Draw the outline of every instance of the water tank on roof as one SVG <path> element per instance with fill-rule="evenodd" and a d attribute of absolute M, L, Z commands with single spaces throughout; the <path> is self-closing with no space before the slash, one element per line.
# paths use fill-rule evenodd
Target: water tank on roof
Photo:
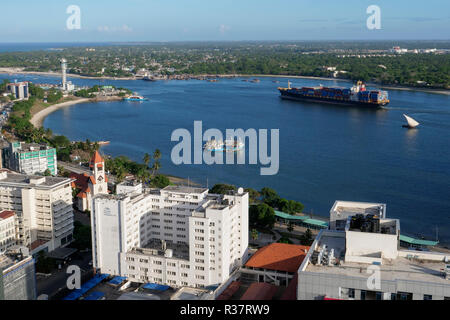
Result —
<path fill-rule="evenodd" d="M 165 249 L 164 257 L 168 258 L 172 258 L 173 256 L 173 250 L 171 249 L 167 249 L 166 251 Z"/>

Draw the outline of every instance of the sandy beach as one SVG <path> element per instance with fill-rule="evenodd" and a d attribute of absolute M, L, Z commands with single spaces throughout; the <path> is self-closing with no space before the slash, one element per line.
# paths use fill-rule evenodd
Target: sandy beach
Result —
<path fill-rule="evenodd" d="M 30 121 L 36 128 L 41 127 L 45 118 L 46 117 L 53 112 L 59 109 L 73 105 L 81 103 L 84 103 L 92 101 L 91 99 L 87 98 L 81 98 L 79 99 L 78 99 L 61 103 L 50 106 L 40 111 L 33 115 Z"/>

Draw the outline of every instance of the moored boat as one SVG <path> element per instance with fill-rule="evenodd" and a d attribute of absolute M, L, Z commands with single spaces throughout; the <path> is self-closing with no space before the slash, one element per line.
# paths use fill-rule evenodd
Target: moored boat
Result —
<path fill-rule="evenodd" d="M 136 95 L 131 95 L 131 96 L 124 98 L 124 100 L 129 101 L 146 101 L 149 99 L 142 96 Z"/>

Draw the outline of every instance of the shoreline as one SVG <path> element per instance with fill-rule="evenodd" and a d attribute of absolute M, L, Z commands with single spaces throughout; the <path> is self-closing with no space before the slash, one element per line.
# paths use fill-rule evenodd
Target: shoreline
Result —
<path fill-rule="evenodd" d="M 35 127 L 38 128 L 43 126 L 43 123 L 46 117 L 52 113 L 60 109 L 82 103 L 93 103 L 98 102 L 115 101 L 119 101 L 123 99 L 120 97 L 109 97 L 104 99 L 100 98 L 78 98 L 73 100 L 55 104 L 47 107 L 33 115 L 29 122 Z"/>
<path fill-rule="evenodd" d="M 212 78 L 234 78 L 257 77 L 275 78 L 298 79 L 305 79 L 329 81 L 338 81 L 353 82 L 352 80 L 341 78 L 315 77 L 313 76 L 289 75 L 256 74 L 255 74 L 201 74 L 197 75 L 190 75 L 188 76 L 203 78 L 201 77 Z M 365 83 L 370 86 L 376 86 L 382 89 L 405 91 L 413 91 L 446 95 L 450 95 L 450 90 L 442 89 L 425 88 L 391 85 L 384 85 L 371 82 Z M 0 74 L 17 74 L 32 75 L 49 76 L 60 77 L 63 75 L 58 72 L 23 71 L 23 68 L 6 67 L 0 67 Z M 85 76 L 68 73 L 67 77 L 95 80 L 124 80 L 128 81 L 133 80 L 140 80 L 144 77 L 118 77 L 100 76 L 102 77 Z M 181 79 L 156 79 L 156 81 L 177 80 L 183 80 Z"/>

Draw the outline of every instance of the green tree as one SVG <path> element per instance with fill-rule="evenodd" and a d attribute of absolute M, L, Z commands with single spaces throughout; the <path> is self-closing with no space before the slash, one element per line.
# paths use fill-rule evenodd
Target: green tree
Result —
<path fill-rule="evenodd" d="M 273 208 L 264 203 L 260 203 L 262 204 L 254 205 L 250 206 L 249 214 L 249 218 L 250 224 L 258 226 L 265 228 L 269 228 L 269 229 L 273 228 L 275 221 L 275 213 Z"/>
<path fill-rule="evenodd" d="M 147 167 L 148 167 L 149 163 L 151 159 L 150 155 L 147 153 L 145 153 L 143 159 L 144 162 Z"/>
<path fill-rule="evenodd" d="M 153 178 L 151 180 L 151 186 L 157 188 L 164 188 L 169 185 L 170 185 L 170 180 L 164 175 L 158 174 L 160 175 L 157 175 Z"/>
<path fill-rule="evenodd" d="M 229 194 L 229 193 L 237 190 L 236 186 L 227 184 L 217 184 L 213 186 L 213 187 L 210 191 L 210 193 L 215 194 Z"/>
<path fill-rule="evenodd" d="M 307 229 L 305 233 L 305 234 L 302 235 L 300 239 L 300 243 L 303 245 L 310 246 L 313 242 L 313 237 L 312 233 L 310 229 Z"/>
<path fill-rule="evenodd" d="M 83 250 L 92 247 L 91 240 L 91 227 L 87 225 L 83 225 L 81 222 L 77 221 L 74 222 L 74 227 L 73 236 L 74 240 L 71 246 L 79 250 Z"/>

